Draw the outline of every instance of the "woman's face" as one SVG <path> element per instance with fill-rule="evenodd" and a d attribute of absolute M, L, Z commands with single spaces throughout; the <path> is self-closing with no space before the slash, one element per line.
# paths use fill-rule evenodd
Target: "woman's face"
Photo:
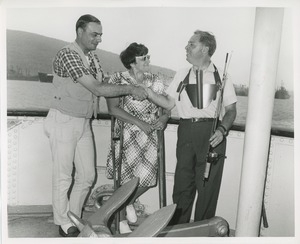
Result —
<path fill-rule="evenodd" d="M 146 54 L 148 55 L 138 56 L 135 57 L 136 61 L 136 62 L 133 67 L 135 67 L 136 71 L 142 72 L 146 72 L 149 71 L 150 67 L 150 55 Z"/>

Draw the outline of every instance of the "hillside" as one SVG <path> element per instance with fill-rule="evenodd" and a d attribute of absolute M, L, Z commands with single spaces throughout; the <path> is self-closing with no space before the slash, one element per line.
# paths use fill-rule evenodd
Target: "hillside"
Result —
<path fill-rule="evenodd" d="M 60 48 L 67 44 L 67 42 L 60 40 L 32 33 L 13 30 L 7 30 L 7 79 L 10 80 L 14 79 L 27 80 L 38 80 L 37 76 L 38 72 L 51 73 L 52 71 L 52 59 Z M 117 71 L 126 70 L 119 59 L 119 55 L 114 53 L 99 49 L 95 50 L 100 58 L 101 64 L 105 73 L 111 74 Z M 157 66 L 151 65 L 151 71 L 156 74 L 160 73 L 168 79 L 170 79 L 174 76 L 175 72 L 172 70 Z"/>

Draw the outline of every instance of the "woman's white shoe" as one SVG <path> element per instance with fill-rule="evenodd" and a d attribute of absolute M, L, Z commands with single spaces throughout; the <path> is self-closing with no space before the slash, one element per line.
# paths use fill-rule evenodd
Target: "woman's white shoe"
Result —
<path fill-rule="evenodd" d="M 129 204 L 131 205 L 127 205 L 126 208 L 126 216 L 127 220 L 131 223 L 136 223 L 137 221 L 137 217 L 135 209 L 133 205 L 134 204 Z"/>
<path fill-rule="evenodd" d="M 119 229 L 121 234 L 129 233 L 132 232 L 132 231 L 129 226 L 127 222 L 127 220 L 124 220 L 120 222 L 119 225 Z"/>

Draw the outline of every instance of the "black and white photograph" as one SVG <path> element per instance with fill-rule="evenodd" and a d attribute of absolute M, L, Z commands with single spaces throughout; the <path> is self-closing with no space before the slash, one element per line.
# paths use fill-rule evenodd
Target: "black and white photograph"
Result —
<path fill-rule="evenodd" d="M 154 1 L 64 0 L 60 1 L 16 0 L 0 0 L 1 55 L 0 59 L 1 123 L 1 238 L 3 243 L 107 243 L 299 243 L 299 179 L 300 175 L 297 128 L 299 124 L 299 51 L 300 2 L 296 0 L 260 1 L 209 1 Z"/>

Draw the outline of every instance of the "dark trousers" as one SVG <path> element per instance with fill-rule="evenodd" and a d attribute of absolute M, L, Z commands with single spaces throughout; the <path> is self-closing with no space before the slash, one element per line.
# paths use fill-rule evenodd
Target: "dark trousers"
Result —
<path fill-rule="evenodd" d="M 198 221 L 211 218 L 215 216 L 215 214 L 222 176 L 224 161 L 224 157 L 218 160 L 216 164 L 212 164 L 209 179 L 203 186 L 203 176 L 206 163 L 206 158 L 209 142 L 211 132 L 212 122 L 198 122 L 180 121 L 178 129 L 178 138 L 176 151 L 177 161 L 174 183 L 173 196 L 173 202 L 177 204 L 177 208 L 170 224 L 172 225 L 176 224 L 187 223 L 190 221 L 195 196 L 197 190 L 198 196 L 196 203 L 195 214 L 194 220 Z M 224 138 L 223 142 L 213 149 L 220 155 L 225 155 L 226 145 L 226 138 Z"/>

